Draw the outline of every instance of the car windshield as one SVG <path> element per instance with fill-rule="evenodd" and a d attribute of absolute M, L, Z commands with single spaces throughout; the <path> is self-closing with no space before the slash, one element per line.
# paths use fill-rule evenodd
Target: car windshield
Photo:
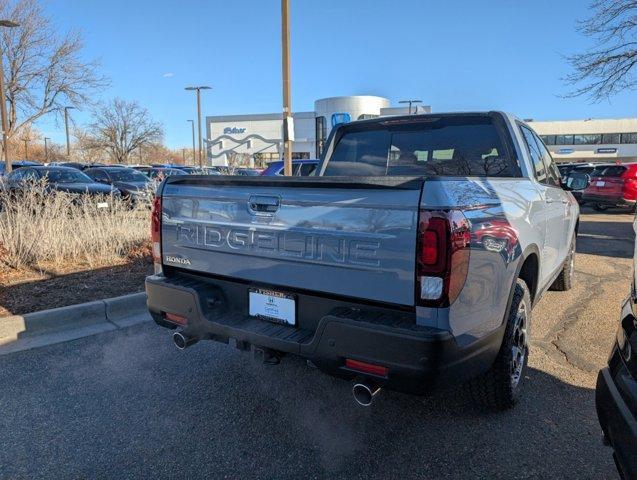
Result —
<path fill-rule="evenodd" d="M 147 182 L 148 178 L 143 174 L 135 170 L 131 169 L 114 169 L 108 171 L 108 174 L 113 181 L 122 182 Z"/>
<path fill-rule="evenodd" d="M 60 168 L 58 169 L 46 169 L 40 170 L 42 177 L 45 177 L 49 182 L 56 183 L 93 183 L 93 180 L 81 171 L 69 168 Z"/>
<path fill-rule="evenodd" d="M 163 177 L 175 175 L 186 175 L 186 172 L 183 171 L 178 169 L 158 169 L 154 170 L 151 170 L 148 175 L 152 178 L 160 177 L 161 176 Z"/>
<path fill-rule="evenodd" d="M 416 175 L 482 176 L 508 177 L 517 175 L 514 162 L 510 159 L 491 116 L 478 115 L 434 116 L 391 120 L 359 125 L 344 126 L 335 138 L 333 150 L 323 174 L 327 176 L 342 175 L 367 176 Z"/>

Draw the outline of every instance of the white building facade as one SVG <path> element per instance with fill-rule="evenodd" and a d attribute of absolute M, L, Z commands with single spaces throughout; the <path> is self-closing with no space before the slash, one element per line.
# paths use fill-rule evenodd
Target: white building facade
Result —
<path fill-rule="evenodd" d="M 214 165 L 240 164 L 245 165 L 262 165 L 282 158 L 282 114 L 278 113 L 265 114 L 206 116 L 206 148 L 208 163 Z M 298 112 L 293 114 L 294 130 L 294 139 L 292 148 L 293 158 L 298 159 L 318 158 L 331 129 L 337 124 L 350 121 L 388 115 L 408 114 L 408 107 L 391 107 L 388 99 L 376 96 L 344 96 L 315 100 L 313 112 Z M 431 113 L 431 108 L 426 106 L 413 107 L 412 113 Z"/>
<path fill-rule="evenodd" d="M 529 124 L 541 137 L 557 162 L 626 162 L 637 161 L 637 118 L 627 118 L 623 119 L 596 119 L 561 121 L 530 121 Z"/>

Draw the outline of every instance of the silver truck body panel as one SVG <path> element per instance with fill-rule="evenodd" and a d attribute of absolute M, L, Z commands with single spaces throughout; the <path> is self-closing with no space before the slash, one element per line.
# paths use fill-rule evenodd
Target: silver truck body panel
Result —
<path fill-rule="evenodd" d="M 162 245 L 164 262 L 189 270 L 228 277 L 261 284 L 294 288 L 405 305 L 414 305 L 416 230 L 420 191 L 399 189 L 283 188 L 263 187 L 256 185 L 216 185 L 212 179 L 208 185 L 167 184 L 163 191 Z M 253 208 L 255 201 L 265 211 L 271 203 L 272 213 Z"/>

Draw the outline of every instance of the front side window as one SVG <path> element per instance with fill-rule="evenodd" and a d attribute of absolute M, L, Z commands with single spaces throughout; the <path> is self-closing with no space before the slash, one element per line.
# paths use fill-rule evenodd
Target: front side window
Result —
<path fill-rule="evenodd" d="M 508 155 L 498 130 L 490 116 L 480 115 L 437 116 L 423 117 L 413 119 L 389 120 L 371 124 L 345 126 L 336 134 L 334 148 L 322 175 L 329 176 L 344 175 L 367 176 L 409 176 L 432 175 L 455 176 L 485 176 L 508 177 L 517 175 L 516 164 Z"/>
<path fill-rule="evenodd" d="M 559 170 L 556 165 L 550 153 L 539 137 L 536 135 L 534 135 L 537 144 L 543 161 L 545 165 L 547 174 L 547 183 L 551 185 L 561 187 L 561 176 Z"/>

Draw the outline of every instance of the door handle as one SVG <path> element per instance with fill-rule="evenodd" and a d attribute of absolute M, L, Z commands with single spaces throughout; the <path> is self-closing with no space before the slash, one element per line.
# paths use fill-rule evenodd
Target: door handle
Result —
<path fill-rule="evenodd" d="M 256 214 L 272 214 L 276 212 L 279 208 L 281 199 L 277 196 L 272 196 L 254 195 L 249 197 L 248 204 L 248 208 L 251 213 Z"/>

